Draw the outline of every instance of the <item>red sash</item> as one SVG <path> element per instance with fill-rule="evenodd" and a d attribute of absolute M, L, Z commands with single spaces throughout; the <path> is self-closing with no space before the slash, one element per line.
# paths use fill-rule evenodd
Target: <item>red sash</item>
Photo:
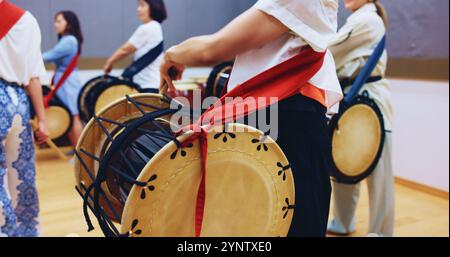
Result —
<path fill-rule="evenodd" d="M 50 102 L 53 98 L 56 93 L 61 87 L 67 79 L 77 66 L 78 62 L 79 55 L 77 54 L 72 60 L 55 86 L 52 86 L 50 93 L 45 96 L 44 97 L 44 106 L 47 108 L 49 106 Z M 52 85 L 54 82 L 54 77 L 52 80 Z"/>
<path fill-rule="evenodd" d="M 318 72 L 323 65 L 325 54 L 316 52 L 312 48 L 307 47 L 296 56 L 252 78 L 225 95 L 213 106 L 202 115 L 198 122 L 192 125 L 195 134 L 183 143 L 183 148 L 198 139 L 200 144 L 202 163 L 201 167 L 202 177 L 198 192 L 196 203 L 195 226 L 195 233 L 198 238 L 201 233 L 205 205 L 206 189 L 206 172 L 207 150 L 207 129 L 208 125 L 229 123 L 248 115 L 260 109 L 265 108 L 274 103 L 269 101 L 270 98 L 275 97 L 280 101 L 295 95 L 299 93 L 300 89 Z M 257 106 L 249 105 L 247 103 L 254 103 L 254 99 L 258 100 L 259 97 L 267 100 L 259 102 Z M 226 98 L 237 97 L 242 98 L 239 100 L 234 100 L 230 102 L 226 102 Z M 249 108 L 238 108 L 240 106 Z"/>
<path fill-rule="evenodd" d="M 25 13 L 26 12 L 22 9 L 12 4 L 5 0 L 0 4 L 0 40 L 2 40 L 14 26 L 20 19 Z"/>

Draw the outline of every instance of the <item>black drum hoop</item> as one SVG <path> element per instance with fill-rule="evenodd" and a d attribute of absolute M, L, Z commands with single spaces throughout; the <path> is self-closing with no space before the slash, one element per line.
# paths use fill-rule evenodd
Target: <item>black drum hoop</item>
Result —
<path fill-rule="evenodd" d="M 83 109 L 83 113 L 82 120 L 87 123 L 95 114 L 95 106 L 99 96 L 106 90 L 117 85 L 126 85 L 135 90 L 141 92 L 142 90 L 140 86 L 130 80 L 111 76 L 107 75 L 108 76 L 103 76 L 104 80 L 100 80 L 96 83 L 92 85 L 88 83 L 86 85 L 85 91 L 79 95 L 79 102 L 78 100 L 80 110 Z M 101 79 L 103 77 L 97 77 L 97 79 Z M 95 79 L 92 80 L 95 82 Z"/>
<path fill-rule="evenodd" d="M 80 92 L 78 96 L 78 100 L 77 100 L 79 112 L 80 112 L 80 119 L 86 122 L 89 121 L 88 117 L 89 115 L 84 107 L 85 107 L 85 103 L 86 97 L 89 92 L 91 88 L 95 87 L 97 84 L 106 82 L 107 80 L 112 81 L 116 79 L 117 78 L 109 75 L 101 75 L 103 76 L 98 76 L 92 79 L 85 83 Z"/>
<path fill-rule="evenodd" d="M 344 104 L 341 105 L 341 109 L 337 115 L 333 116 L 329 124 L 331 141 L 333 138 L 334 132 L 338 126 L 338 122 L 344 113 L 352 107 L 356 105 L 362 104 L 370 107 L 376 114 L 379 120 L 381 129 L 381 138 L 379 147 L 374 160 L 367 170 L 366 170 L 357 176 L 349 176 L 339 170 L 333 159 L 332 164 L 333 168 L 331 176 L 334 181 L 338 183 L 352 185 L 357 184 L 371 175 L 377 166 L 381 158 L 384 148 L 386 133 L 384 119 L 383 115 L 379 107 L 374 100 L 370 98 L 368 92 L 364 90 L 363 94 L 359 95 L 348 105 Z"/>
<path fill-rule="evenodd" d="M 206 88 L 206 96 L 209 97 L 219 97 L 221 96 L 214 95 L 215 85 L 215 83 L 218 78 L 218 76 L 220 76 L 222 71 L 228 67 L 230 67 L 232 68 L 234 64 L 235 63 L 231 61 L 229 62 L 225 62 L 214 67 L 209 76 L 207 81 Z M 221 93 L 220 91 L 219 94 Z"/>

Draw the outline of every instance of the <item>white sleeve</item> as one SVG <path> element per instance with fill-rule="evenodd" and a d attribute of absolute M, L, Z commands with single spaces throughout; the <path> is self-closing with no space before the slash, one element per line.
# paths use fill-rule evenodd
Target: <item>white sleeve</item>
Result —
<path fill-rule="evenodd" d="M 259 0 L 254 7 L 272 16 L 278 20 L 313 47 L 317 51 L 324 52 L 327 48 L 331 37 L 333 37 L 337 29 L 337 14 L 338 4 L 336 0 Z"/>
<path fill-rule="evenodd" d="M 149 23 L 151 24 L 146 24 L 142 25 L 136 30 L 132 36 L 128 41 L 131 44 L 137 49 L 140 49 L 155 39 L 157 35 L 161 34 L 160 29 L 159 29 L 157 24 L 155 23 Z M 160 41 L 159 39 L 158 42 Z"/>
<path fill-rule="evenodd" d="M 30 37 L 29 60 L 28 66 L 29 70 L 29 81 L 33 78 L 39 78 L 41 81 L 45 79 L 46 75 L 46 70 L 45 68 L 41 50 L 41 32 L 37 22 L 33 17 L 32 21 L 33 21 L 30 27 Z"/>

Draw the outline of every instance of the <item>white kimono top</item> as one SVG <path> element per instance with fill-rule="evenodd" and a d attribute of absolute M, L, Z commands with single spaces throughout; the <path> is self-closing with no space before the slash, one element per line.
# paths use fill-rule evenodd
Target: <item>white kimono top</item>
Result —
<path fill-rule="evenodd" d="M 27 11 L 11 29 L 8 33 L 0 42 L 0 77 L 8 82 L 12 82 L 27 86 L 32 78 L 39 78 L 42 80 L 46 78 L 46 73 L 41 50 L 41 34 L 39 26 L 35 18 Z"/>
<path fill-rule="evenodd" d="M 297 55 L 305 45 L 310 45 L 315 51 L 322 52 L 326 52 L 325 61 L 320 71 L 310 80 L 310 84 L 325 91 L 325 104 L 335 113 L 338 109 L 338 103 L 342 98 L 343 94 L 337 77 L 335 65 L 332 54 L 327 49 L 330 43 L 330 40 L 334 38 L 337 30 L 337 20 L 338 0 L 260 0 L 251 8 L 256 8 L 274 17 L 291 30 L 278 39 L 266 45 L 259 49 L 252 50 L 240 55 L 236 58 L 234 66 L 228 86 L 230 90 L 259 74 Z"/>
<path fill-rule="evenodd" d="M 376 6 L 372 3 L 368 3 L 356 11 L 350 16 L 345 24 L 338 32 L 332 42 L 330 49 L 336 61 L 337 72 L 340 79 L 345 78 L 355 78 L 362 69 L 378 44 L 386 33 L 386 29 L 382 19 L 377 13 Z M 392 112 L 390 83 L 385 79 L 372 83 L 367 83 L 360 91 L 367 90 L 370 96 L 377 104 L 383 113 L 386 129 L 391 131 L 392 127 L 393 111 Z M 380 76 L 384 78 L 387 64 L 387 51 L 385 51 L 371 76 Z"/>

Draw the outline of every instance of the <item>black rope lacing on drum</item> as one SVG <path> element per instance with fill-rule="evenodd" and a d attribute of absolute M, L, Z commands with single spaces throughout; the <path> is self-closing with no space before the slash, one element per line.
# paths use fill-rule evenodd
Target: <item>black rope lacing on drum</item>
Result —
<path fill-rule="evenodd" d="M 106 205 L 111 212 L 115 220 L 120 220 L 120 216 L 114 208 L 113 205 L 104 192 L 101 186 L 106 180 L 106 173 L 107 169 L 103 167 L 100 158 L 80 147 L 79 152 L 75 151 L 76 156 L 80 162 L 83 169 L 88 173 L 92 183 L 87 189 L 82 183 L 80 188 L 76 188 L 78 192 L 83 198 L 83 211 L 88 227 L 88 232 L 94 229 L 88 210 L 92 212 L 97 219 L 99 225 L 104 235 L 108 237 L 128 237 L 131 233 L 120 234 L 116 226 L 100 204 L 100 199 L 106 203 Z M 142 132 L 145 132 L 145 136 L 161 149 L 164 145 L 158 144 L 154 138 L 162 140 L 174 141 L 177 147 L 181 148 L 181 144 L 176 138 L 176 136 L 172 135 L 161 126 L 156 120 L 169 114 L 168 110 L 159 108 L 146 103 L 140 102 L 126 95 L 127 101 L 134 105 L 142 114 L 141 118 L 150 113 L 145 111 L 142 107 L 146 107 L 155 110 L 151 112 L 153 119 L 149 121 L 163 133 L 159 133 L 143 128 L 136 128 Z M 93 119 L 97 123 L 101 130 L 106 136 L 105 144 L 109 144 L 113 142 L 114 138 L 102 122 L 109 123 L 125 129 L 129 125 L 94 115 Z M 118 168 L 109 165 L 108 168 L 120 177 L 127 183 L 141 187 L 147 186 L 146 182 L 137 181 Z M 96 176 L 87 166 L 80 154 L 83 154 L 98 163 L 100 167 Z M 131 170 L 136 177 L 139 175 L 139 171 L 136 171 L 131 163 L 126 156 L 123 151 L 119 150 L 119 154 L 125 163 L 126 167 Z M 161 101 L 169 102 L 171 98 L 165 97 Z M 138 153 L 137 155 L 144 161 Z M 137 151 L 131 147 L 133 151 Z"/>
<path fill-rule="evenodd" d="M 124 234 L 120 234 L 116 226 L 100 204 L 100 198 L 104 201 L 114 217 L 115 220 L 120 220 L 120 216 L 114 208 L 113 205 L 104 192 L 101 186 L 106 180 L 106 168 L 102 166 L 101 159 L 93 154 L 81 148 L 79 152 L 75 151 L 76 156 L 80 162 L 83 169 L 88 173 L 93 183 L 87 188 L 81 183 L 81 188 L 75 187 L 83 199 L 83 211 L 89 231 L 94 229 L 88 210 L 92 212 L 97 219 L 99 226 L 106 237 L 126 237 L 130 235 L 129 233 Z M 127 101 L 134 105 L 142 114 L 141 118 L 148 114 L 142 107 L 146 107 L 155 110 L 151 112 L 153 118 L 150 122 L 163 133 L 159 133 L 141 128 L 136 128 L 147 134 L 146 137 L 162 148 L 163 147 L 150 137 L 152 136 L 156 138 L 163 139 L 173 140 L 178 147 L 181 147 L 181 143 L 172 135 L 157 123 L 154 119 L 163 117 L 169 114 L 167 110 L 161 108 L 137 101 L 129 96 L 126 96 Z M 105 144 L 113 143 L 114 138 L 102 122 L 106 122 L 126 129 L 129 124 L 125 124 L 95 115 L 93 118 L 107 138 Z M 138 181 L 117 168 L 109 165 L 107 167 L 129 184 L 141 187 L 147 186 L 146 182 Z M 87 166 L 80 154 L 83 154 L 101 165 L 96 176 Z M 140 171 L 136 171 L 122 150 L 119 150 L 119 154 L 125 163 L 126 167 L 132 171 L 134 175 L 138 176 Z M 164 98 L 160 101 L 170 101 L 170 98 Z"/>

